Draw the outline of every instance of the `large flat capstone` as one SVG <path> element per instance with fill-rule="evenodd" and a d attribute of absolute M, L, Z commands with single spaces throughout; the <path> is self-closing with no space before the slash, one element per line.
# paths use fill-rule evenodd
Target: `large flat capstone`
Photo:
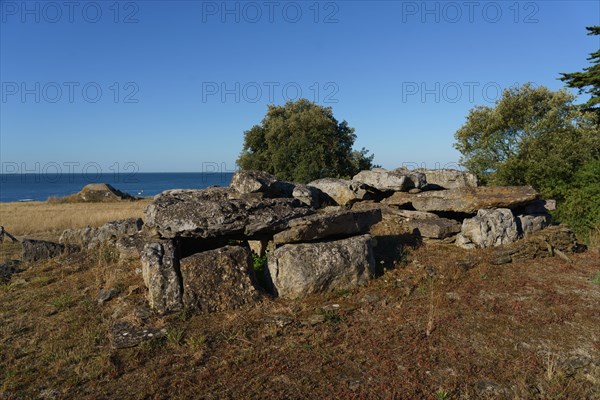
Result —
<path fill-rule="evenodd" d="M 226 188 L 214 187 L 200 190 L 170 190 L 157 195 L 152 203 L 147 207 L 144 218 L 146 225 L 150 228 L 155 228 L 163 238 L 187 237 L 206 238 L 227 236 L 253 239 L 262 235 L 271 235 L 286 228 L 290 220 L 312 214 L 314 210 L 296 199 L 290 198 L 265 198 L 259 194 L 241 195 L 237 198 L 232 198 L 230 189 Z"/>
<path fill-rule="evenodd" d="M 479 209 L 494 208 L 512 208 L 529 203 L 537 199 L 539 195 L 531 186 L 510 186 L 503 187 L 497 186 L 495 187 L 466 187 L 457 189 L 434 191 L 429 191 L 416 194 L 410 196 L 412 206 L 417 210 L 422 211 L 448 211 L 464 213 L 476 213 Z"/>

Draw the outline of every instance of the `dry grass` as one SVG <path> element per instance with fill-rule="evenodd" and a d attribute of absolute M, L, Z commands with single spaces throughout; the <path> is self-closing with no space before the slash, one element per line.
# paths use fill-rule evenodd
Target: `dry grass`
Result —
<path fill-rule="evenodd" d="M 203 315 L 177 314 L 166 317 L 150 316 L 144 326 L 166 326 L 169 335 L 132 348 L 118 350 L 111 347 L 109 331 L 112 323 L 123 318 L 137 322 L 130 311 L 145 304 L 142 280 L 135 263 L 123 265 L 94 261 L 92 255 L 78 254 L 37 264 L 14 276 L 11 283 L 0 287 L 0 398 L 129 398 L 133 399 L 194 398 L 220 399 L 235 398 L 451 399 L 576 398 L 599 399 L 600 387 L 600 287 L 591 280 L 600 268 L 600 255 L 590 252 L 571 256 L 573 263 L 567 263 L 558 257 L 496 266 L 489 264 L 486 251 L 469 252 L 452 247 L 427 245 L 410 253 L 408 264 L 389 271 L 365 287 L 297 300 L 267 299 L 260 305 L 233 311 Z M 122 288 L 118 297 L 101 306 L 96 301 L 97 292 L 108 285 Z M 477 257 L 476 265 L 468 270 L 460 265 L 469 257 Z M 308 323 L 314 315 L 326 316 L 318 323 Z"/>
<path fill-rule="evenodd" d="M 17 236 L 28 236 L 51 232 L 59 233 L 68 228 L 80 228 L 88 225 L 95 227 L 113 220 L 135 217 L 142 217 L 144 208 L 151 200 L 145 199 L 136 201 L 123 201 L 99 203 L 59 203 L 37 202 L 15 203 L 0 203 L 0 226 L 4 226 L 7 231 Z"/>

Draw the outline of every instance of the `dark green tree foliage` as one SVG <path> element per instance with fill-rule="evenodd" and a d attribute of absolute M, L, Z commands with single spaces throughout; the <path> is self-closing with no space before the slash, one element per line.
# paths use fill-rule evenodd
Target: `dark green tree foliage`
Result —
<path fill-rule="evenodd" d="M 479 106 L 470 111 L 466 122 L 455 134 L 456 141 L 455 146 L 462 154 L 461 163 L 469 170 L 475 173 L 485 183 L 500 185 L 519 185 L 528 184 L 535 187 L 548 197 L 563 198 L 573 175 L 586 161 L 600 157 L 600 132 L 596 123 L 596 117 L 593 113 L 583 111 L 574 105 L 575 96 L 564 90 L 554 92 L 545 87 L 534 88 L 530 83 L 520 88 L 515 87 L 505 90 L 502 96 L 493 107 Z"/>
<path fill-rule="evenodd" d="M 560 79 L 565 82 L 568 87 L 578 89 L 580 94 L 584 92 L 589 94 L 591 97 L 583 106 L 589 110 L 595 111 L 600 116 L 600 37 L 598 37 L 598 43 L 597 50 L 591 54 L 587 59 L 591 62 L 591 66 L 584 68 L 582 72 L 566 73 L 561 73 L 562 77 Z M 591 27 L 586 27 L 589 35 L 595 36 L 600 36 L 600 25 Z"/>
<path fill-rule="evenodd" d="M 339 122 L 334 118 L 331 107 L 323 107 L 304 99 L 293 102 L 288 102 L 283 106 L 269 105 L 265 118 L 260 125 L 256 125 L 244 133 L 245 137 L 242 152 L 237 162 L 240 168 L 247 170 L 262 170 L 273 174 L 281 179 L 297 182 L 306 182 L 325 177 L 350 177 L 363 169 L 371 168 L 373 155 L 368 156 L 368 151 L 363 149 L 359 151 L 351 149 L 356 138 L 353 128 L 349 127 L 346 121 Z"/>
<path fill-rule="evenodd" d="M 595 245 L 600 245 L 600 159 L 588 161 L 575 174 L 568 194 L 565 198 L 565 202 L 558 210 L 557 215 L 558 219 L 568 224 L 585 241 Z"/>

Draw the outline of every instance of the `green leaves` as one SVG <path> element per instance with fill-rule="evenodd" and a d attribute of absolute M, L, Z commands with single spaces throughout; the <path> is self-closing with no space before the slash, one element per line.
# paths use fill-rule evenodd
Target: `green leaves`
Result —
<path fill-rule="evenodd" d="M 339 122 L 335 119 L 331 108 L 320 106 L 305 99 L 301 99 L 295 102 L 288 102 L 283 106 L 270 105 L 261 125 L 257 125 L 246 131 L 243 149 L 237 163 L 243 169 L 262 170 L 273 174 L 281 179 L 304 183 L 324 177 L 350 177 L 362 169 L 367 169 L 371 167 L 373 156 L 368 156 L 368 150 L 353 151 L 352 146 L 356 138 L 353 128 L 349 127 L 346 121 Z"/>

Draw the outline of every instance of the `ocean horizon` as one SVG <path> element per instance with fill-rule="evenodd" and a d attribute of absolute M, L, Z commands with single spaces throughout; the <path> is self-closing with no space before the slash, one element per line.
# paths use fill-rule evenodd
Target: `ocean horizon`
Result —
<path fill-rule="evenodd" d="M 86 185 L 94 183 L 106 183 L 121 191 L 128 193 L 133 196 L 146 197 L 151 197 L 166 190 L 175 189 L 200 189 L 212 186 L 229 186 L 233 173 L 229 172 L 213 172 L 207 173 L 197 172 L 181 172 L 177 173 L 139 173 L 126 175 L 109 173 L 95 174 L 59 174 L 49 175 L 33 173 L 27 174 L 0 174 L 0 202 L 39 201 L 45 201 L 52 197 L 64 197 L 78 192 Z"/>

